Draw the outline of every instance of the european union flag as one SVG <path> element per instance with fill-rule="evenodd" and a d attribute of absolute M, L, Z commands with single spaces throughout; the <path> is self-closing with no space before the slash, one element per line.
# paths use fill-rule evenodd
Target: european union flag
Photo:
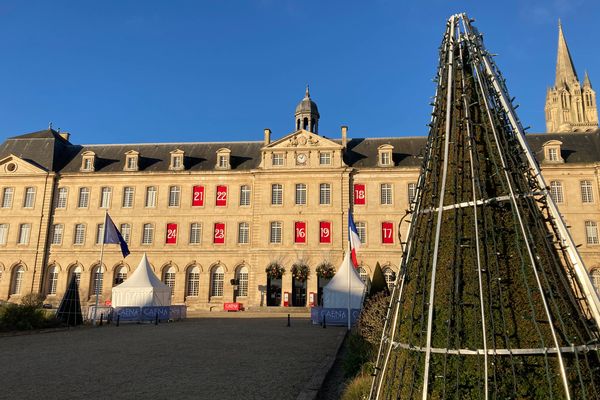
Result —
<path fill-rule="evenodd" d="M 107 212 L 106 214 L 104 236 L 104 244 L 119 244 L 124 258 L 131 253 L 130 252 L 126 242 L 123 238 L 121 234 L 108 214 Z"/>

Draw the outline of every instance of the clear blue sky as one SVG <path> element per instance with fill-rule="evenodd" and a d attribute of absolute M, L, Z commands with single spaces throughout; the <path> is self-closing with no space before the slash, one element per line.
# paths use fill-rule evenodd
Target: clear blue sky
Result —
<path fill-rule="evenodd" d="M 348 124 L 351 137 L 413 136 L 426 134 L 438 51 L 448 15 L 466 10 L 484 36 L 489 51 L 499 54 L 496 60 L 519 107 L 522 124 L 531 126 L 530 132 L 545 131 L 543 111 L 546 87 L 554 82 L 558 17 L 562 19 L 566 36 L 580 79 L 587 68 L 594 86 L 600 87 L 600 47 L 597 40 L 600 4 L 597 0 L 475 1 L 444 1 L 410 2 L 387 0 L 365 1 L 284 0 L 162 1 L 38 1 L 0 0 L 0 139 L 46 128 L 51 120 L 54 127 L 71 133 L 73 143 L 127 143 L 181 141 L 262 140 L 262 128 L 271 128 L 276 139 L 293 130 L 293 111 L 308 82 L 321 114 L 320 134 L 339 138 L 339 125 Z"/>

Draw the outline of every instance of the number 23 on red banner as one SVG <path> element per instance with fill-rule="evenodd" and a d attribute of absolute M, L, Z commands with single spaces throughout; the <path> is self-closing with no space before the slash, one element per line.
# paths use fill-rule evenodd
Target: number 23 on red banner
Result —
<path fill-rule="evenodd" d="M 214 236 L 213 243 L 218 244 L 223 244 L 225 240 L 225 224 L 223 223 L 215 223 L 214 226 Z"/>

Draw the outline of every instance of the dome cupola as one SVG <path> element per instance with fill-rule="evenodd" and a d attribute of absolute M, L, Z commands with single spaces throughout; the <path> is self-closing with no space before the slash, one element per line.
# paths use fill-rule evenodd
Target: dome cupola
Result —
<path fill-rule="evenodd" d="M 309 87 L 307 85 L 305 96 L 297 106 L 295 112 L 295 122 L 296 130 L 303 129 L 318 134 L 318 122 L 320 117 L 317 106 L 315 102 L 311 100 L 309 91 Z"/>

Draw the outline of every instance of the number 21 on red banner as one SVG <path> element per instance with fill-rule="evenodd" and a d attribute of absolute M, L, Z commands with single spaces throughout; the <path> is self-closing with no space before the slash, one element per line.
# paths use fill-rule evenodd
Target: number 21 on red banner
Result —
<path fill-rule="evenodd" d="M 219 185 L 218 187 L 217 185 L 216 198 L 216 206 L 226 206 L 227 200 L 227 186 L 223 186 Z"/>
<path fill-rule="evenodd" d="M 167 226 L 166 244 L 176 244 L 177 242 L 177 224 L 172 223 L 168 223 Z"/>
<path fill-rule="evenodd" d="M 223 223 L 215 223 L 214 226 L 214 238 L 213 242 L 216 244 L 223 244 L 225 240 L 225 224 Z"/>
<path fill-rule="evenodd" d="M 306 222 L 295 222 L 295 243 L 306 243 Z"/>
<path fill-rule="evenodd" d="M 393 232 L 393 223 L 391 222 L 382 222 L 382 243 L 387 244 L 392 244 L 394 243 Z"/>
<path fill-rule="evenodd" d="M 321 221 L 320 224 L 320 243 L 331 243 L 331 222 L 327 221 Z"/>
<path fill-rule="evenodd" d="M 366 197 L 366 193 L 365 184 L 354 184 L 354 204 L 357 205 L 364 205 L 365 203 Z"/>
<path fill-rule="evenodd" d="M 199 207 L 204 206 L 205 191 L 204 186 L 194 186 L 193 189 L 193 193 L 192 206 L 196 207 L 201 206 Z"/>

